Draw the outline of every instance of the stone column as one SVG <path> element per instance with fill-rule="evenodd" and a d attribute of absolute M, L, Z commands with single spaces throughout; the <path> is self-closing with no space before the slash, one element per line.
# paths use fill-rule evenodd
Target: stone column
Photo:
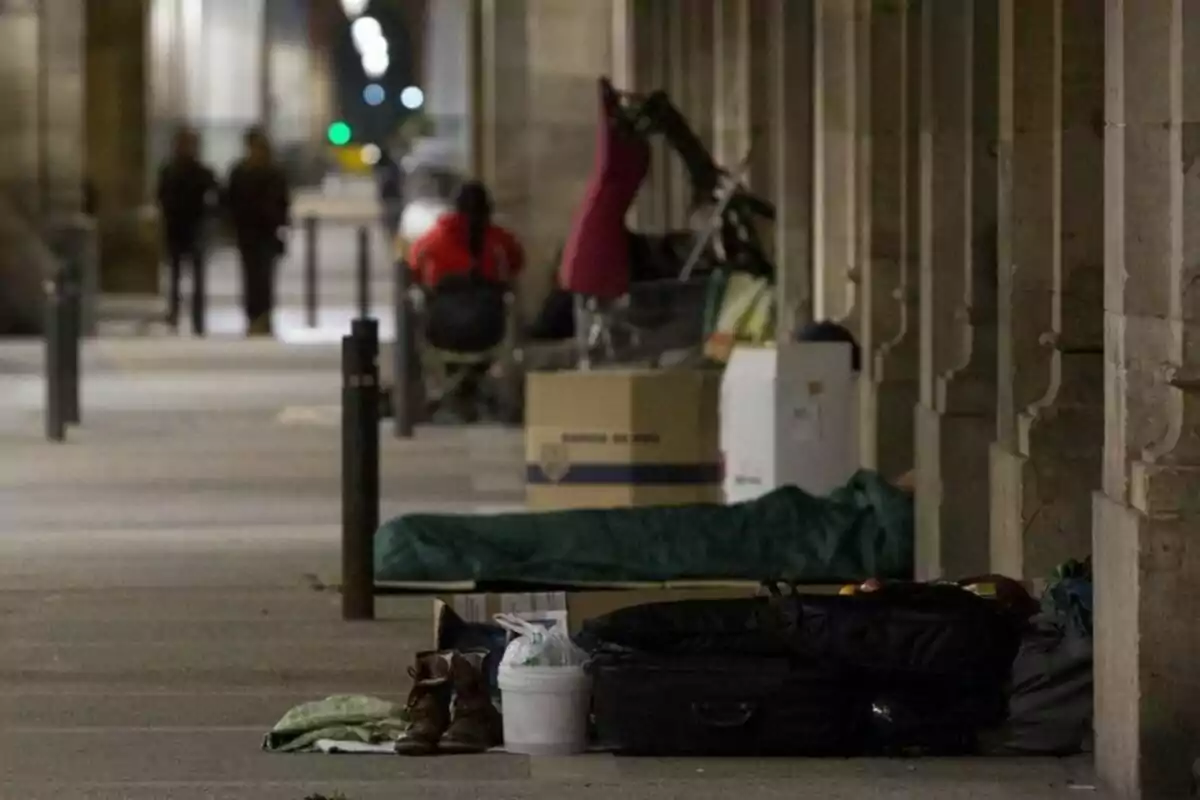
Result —
<path fill-rule="evenodd" d="M 716 32 L 716 6 L 711 2 L 693 2 L 689 0 L 682 0 L 679 12 L 684 22 L 683 39 L 687 54 L 686 58 L 687 76 L 687 103 L 685 111 L 694 130 L 711 152 L 715 136 L 714 126 L 716 121 L 713 111 L 716 98 L 716 70 L 715 66 Z"/>
<path fill-rule="evenodd" d="M 851 330 L 858 331 L 860 344 L 865 336 L 870 336 L 865 310 L 871 303 L 862 293 L 862 276 L 869 258 L 870 242 L 872 234 L 870 189 L 872 168 L 871 153 L 871 50 L 873 7 L 876 0 L 853 0 L 854 74 L 853 185 L 853 216 L 854 232 L 853 260 L 849 275 L 850 288 L 849 307 L 844 317 L 845 323 Z M 886 5 L 879 10 L 887 12 Z M 865 387 L 865 381 L 859 385 Z"/>
<path fill-rule="evenodd" d="M 425 91 L 425 113 L 432 121 L 439 140 L 454 142 L 464 171 L 476 171 L 471 147 L 474 111 L 474 103 L 477 98 L 476 73 L 479 42 L 479 19 L 480 3 L 476 0 L 432 0 L 426 6 L 421 84 Z"/>
<path fill-rule="evenodd" d="M 630 10 L 630 36 L 632 43 L 631 81 L 628 86 L 620 87 L 639 93 L 666 90 L 678 101 L 668 80 L 673 54 L 669 51 L 671 18 L 679 15 L 672 3 L 661 0 L 628 0 Z M 661 232 L 668 228 L 672 219 L 672 180 L 678 176 L 678 169 L 672 162 L 670 151 L 661 140 L 656 138 L 651 144 L 652 159 L 649 174 L 640 191 L 635 209 L 638 229 L 647 232 Z"/>
<path fill-rule="evenodd" d="M 812 250 L 811 225 L 813 210 L 813 57 L 812 50 L 815 0 L 775 0 L 769 21 L 771 36 L 767 50 L 775 59 L 772 69 L 774 97 L 771 103 L 773 131 L 771 138 L 774 149 L 772 160 L 777 174 L 774 198 L 777 213 L 774 244 L 777 280 L 778 336 L 783 339 L 812 317 Z"/>
<path fill-rule="evenodd" d="M 751 72 L 748 57 L 748 18 L 751 0 L 713 0 L 715 5 L 714 36 L 715 97 L 714 108 L 714 158 L 728 169 L 734 169 L 745 157 L 752 144 L 750 116 L 750 92 Z"/>
<path fill-rule="evenodd" d="M 685 0 L 661 0 L 656 4 L 661 7 L 662 26 L 665 42 L 662 57 L 665 75 L 663 86 L 680 112 L 692 123 L 697 118 L 694 112 L 690 69 L 692 56 L 689 26 L 689 3 Z M 687 210 L 690 204 L 687 174 L 680 159 L 660 142 L 656 142 L 655 161 L 651 168 L 654 177 L 664 181 L 663 190 L 666 200 L 667 218 L 667 229 L 683 228 L 687 221 Z"/>
<path fill-rule="evenodd" d="M 77 209 L 81 179 L 82 115 L 82 27 L 77 19 L 85 12 L 79 0 L 47 0 L 43 3 L 15 2 L 0 6 L 0 87 L 6 100 L 5 124 L 0 139 L 4 156 L 0 170 L 0 325 L 0 334 L 31 334 L 39 331 L 42 323 L 42 279 L 55 266 L 40 232 L 38 220 L 42 214 Z"/>
<path fill-rule="evenodd" d="M 532 213 L 527 222 L 528 249 L 537 264 L 550 262 L 560 247 L 584 194 L 593 169 L 597 125 L 596 78 L 611 73 L 614 64 L 613 31 L 613 0 L 580 4 L 571 0 L 530 0 L 529 56 L 530 60 L 529 105 Z M 530 297 L 531 309 L 540 305 L 542 293 Z"/>
<path fill-rule="evenodd" d="M 40 39 L 44 77 L 41 96 L 42 180 L 44 209 L 52 213 L 77 211 L 81 206 L 84 169 L 83 145 L 85 73 L 84 34 L 85 10 L 80 0 L 42 0 Z"/>
<path fill-rule="evenodd" d="M 149 181 L 147 171 L 150 161 L 148 126 L 152 121 L 149 117 L 146 100 L 152 93 L 140 91 L 149 77 L 143 43 L 146 18 L 142 0 L 110 0 L 87 3 L 86 149 L 87 172 L 100 198 L 102 211 L 118 212 L 138 207 L 146 200 Z M 130 92 L 131 85 L 140 90 Z"/>
<path fill-rule="evenodd" d="M 718 163 L 731 173 L 741 172 L 743 181 L 754 193 L 767 198 L 775 196 L 779 184 L 775 155 L 772 99 L 781 76 L 776 72 L 770 39 L 777 20 L 781 18 L 775 0 L 716 0 L 716 44 L 714 52 L 716 84 L 714 155 Z M 773 256 L 773 233 L 770 224 L 764 224 L 759 232 L 768 257 Z"/>
<path fill-rule="evenodd" d="M 997 349 L 996 305 L 997 141 L 998 0 L 974 0 L 959 4 L 928 4 L 931 41 L 930 109 L 932 129 L 926 133 L 926 162 L 921 173 L 925 193 L 921 298 L 921 395 L 916 415 L 918 550 L 918 573 L 925 578 L 986 573 L 990 559 L 989 513 L 990 445 L 995 433 Z"/>
<path fill-rule="evenodd" d="M 918 331 L 916 237 L 911 235 L 912 222 L 918 215 L 918 204 L 913 202 L 918 182 L 913 166 L 918 151 L 919 40 L 920 2 L 904 2 L 876 8 L 869 21 L 869 117 L 870 179 L 865 187 L 869 225 L 860 278 L 859 328 L 863 355 L 860 438 L 863 465 L 893 477 L 907 473 L 914 466 L 913 411 L 917 401 Z"/>
<path fill-rule="evenodd" d="M 1200 715 L 1200 682 L 1196 667 L 1200 645 L 1196 588 L 1200 583 L 1200 552 L 1193 541 L 1200 526 L 1200 332 L 1197 321 L 1200 250 L 1200 167 L 1195 129 L 1200 119 L 1200 95 L 1194 73 L 1200 58 L 1200 24 L 1189 0 L 1167 0 L 1151 3 L 1116 0 L 1108 3 L 1107 89 L 1105 179 L 1105 378 L 1106 402 L 1102 491 L 1095 496 L 1096 640 L 1096 768 L 1113 798 L 1182 798 L 1188 794 Z M 1071 3 L 1067 26 L 1074 26 L 1085 4 Z"/>
<path fill-rule="evenodd" d="M 499 220 L 524 239 L 529 233 L 534 193 L 530 184 L 531 126 L 529 115 L 530 94 L 529 19 L 531 0 L 482 0 L 479 19 L 480 52 L 473 78 L 477 82 L 479 118 L 474 126 L 473 157 L 481 178 L 491 188 Z M 549 278 L 537 274 L 543 265 L 536 259 L 546 254 L 528 254 L 530 269 L 523 279 L 540 290 Z"/>
<path fill-rule="evenodd" d="M 814 205 L 814 292 L 816 317 L 843 320 L 853 308 L 853 275 L 859 231 L 855 216 L 857 206 L 855 198 L 856 182 L 855 156 L 857 152 L 856 111 L 858 89 L 855 58 L 857 3 L 850 0 L 817 0 L 817 9 L 814 48 L 816 69 L 815 170 L 816 195 Z"/>
<path fill-rule="evenodd" d="M 655 4 L 666 30 L 667 78 L 665 87 L 673 101 L 702 142 L 711 149 L 714 138 L 716 83 L 716 68 L 714 60 L 717 9 L 713 2 L 696 2 L 692 0 L 661 0 Z M 655 155 L 662 160 L 652 165 L 653 176 L 666 176 L 666 198 L 667 222 L 672 229 L 684 228 L 688 224 L 692 202 L 692 186 L 686 168 L 677 154 L 661 145 Z"/>
<path fill-rule="evenodd" d="M 1104 101 L 1104 8 L 1084 0 L 1011 0 L 1010 12 L 1011 71 L 1002 72 L 1001 92 L 1011 92 L 1011 177 L 1010 262 L 1000 268 L 999 301 L 998 441 L 992 452 L 992 569 L 1014 577 L 1041 578 L 1064 560 L 1090 554 L 1090 495 L 1099 484 L 1104 383 L 1102 368 L 1101 241 L 1097 233 L 1105 228 L 1102 177 L 1103 138 L 1098 124 Z"/>
<path fill-rule="evenodd" d="M 481 172 L 495 190 L 498 217 L 520 235 L 526 247 L 529 267 L 521 282 L 524 313 L 534 313 L 554 277 L 557 253 L 582 198 L 593 167 L 597 118 L 596 79 L 609 74 L 627 58 L 626 42 L 616 47 L 617 19 L 628 19 L 622 0 L 598 0 L 584 4 L 568 0 L 485 0 L 480 22 L 482 38 L 478 73 L 481 86 L 482 123 L 477 126 L 477 147 Z"/>

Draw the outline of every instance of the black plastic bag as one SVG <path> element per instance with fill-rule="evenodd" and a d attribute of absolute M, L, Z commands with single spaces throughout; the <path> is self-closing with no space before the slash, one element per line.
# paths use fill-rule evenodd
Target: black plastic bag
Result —
<path fill-rule="evenodd" d="M 995 748 L 998 752 L 1020 755 L 1066 756 L 1090 751 L 1092 745 L 1094 709 L 1094 665 L 1093 642 L 1091 635 L 1076 625 L 1069 614 L 1044 614 L 1035 618 L 1031 627 L 1024 637 L 1013 665 L 1007 721 Z"/>

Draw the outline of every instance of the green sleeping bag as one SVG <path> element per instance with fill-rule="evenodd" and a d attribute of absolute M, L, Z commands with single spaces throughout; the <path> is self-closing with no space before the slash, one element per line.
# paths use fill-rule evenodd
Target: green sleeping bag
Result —
<path fill-rule="evenodd" d="M 755 500 L 735 505 L 699 505 L 483 515 L 409 514 L 383 524 L 373 542 L 377 584 L 472 583 L 480 587 L 529 584 L 560 586 L 719 580 L 734 580 L 812 583 L 911 578 L 913 561 L 913 513 L 911 496 L 873 473 L 861 472 L 828 497 L 814 497 L 795 487 L 783 487 Z"/>

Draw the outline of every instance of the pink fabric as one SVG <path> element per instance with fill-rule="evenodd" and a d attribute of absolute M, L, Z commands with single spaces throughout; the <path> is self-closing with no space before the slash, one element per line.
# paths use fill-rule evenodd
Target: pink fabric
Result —
<path fill-rule="evenodd" d="M 577 213 L 565 247 L 559 274 L 560 285 L 567 291 L 607 300 L 615 299 L 627 293 L 630 282 L 629 235 L 624 221 L 648 172 L 650 163 L 650 146 L 644 139 L 621 131 L 617 124 L 620 100 L 611 83 L 605 78 L 598 82 L 601 115 L 593 173 L 583 202 Z"/>

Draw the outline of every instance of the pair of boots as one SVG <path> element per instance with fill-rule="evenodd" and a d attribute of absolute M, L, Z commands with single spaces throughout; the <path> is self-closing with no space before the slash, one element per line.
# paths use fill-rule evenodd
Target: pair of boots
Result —
<path fill-rule="evenodd" d="M 503 743 L 502 716 L 493 704 L 483 667 L 487 651 L 442 651 L 419 653 L 409 672 L 414 682 L 407 705 L 410 728 L 396 744 L 397 753 L 408 755 L 427 755 L 437 752 L 449 754 L 467 754 L 482 753 Z"/>

